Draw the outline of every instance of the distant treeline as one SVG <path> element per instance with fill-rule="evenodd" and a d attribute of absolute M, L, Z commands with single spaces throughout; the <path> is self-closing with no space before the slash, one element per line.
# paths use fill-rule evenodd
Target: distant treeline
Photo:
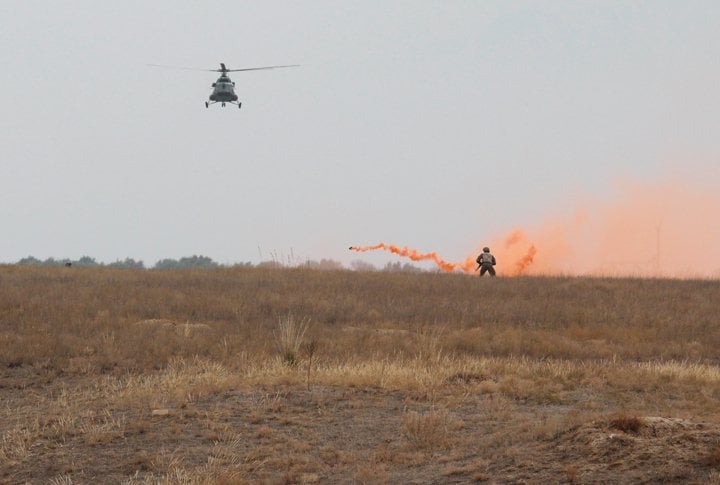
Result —
<path fill-rule="evenodd" d="M 67 266 L 90 267 L 128 268 L 141 269 L 145 269 L 146 267 L 143 261 L 130 258 L 109 263 L 98 262 L 96 259 L 89 256 L 83 256 L 76 260 L 66 258 L 62 259 L 49 258 L 44 260 L 41 260 L 32 256 L 27 257 L 19 260 L 17 264 L 24 265 Z M 183 257 L 179 259 L 163 259 L 157 262 L 152 268 L 155 269 L 175 269 L 198 268 L 208 268 L 219 267 L 220 265 L 209 257 L 194 255 L 190 257 Z M 240 266 L 251 265 L 250 263 L 241 263 Z"/>
<path fill-rule="evenodd" d="M 265 261 L 255 264 L 248 262 L 236 263 L 225 265 L 215 262 L 210 257 L 199 255 L 195 255 L 178 259 L 167 258 L 157 262 L 149 269 L 179 269 L 202 268 L 233 267 L 281 268 L 286 267 L 298 267 L 322 270 L 335 270 L 352 269 L 356 271 L 420 272 L 424 270 L 409 263 L 390 262 L 380 269 L 369 263 L 362 261 L 353 261 L 348 269 L 342 263 L 329 259 L 322 259 L 318 261 L 310 260 L 297 264 L 287 265 L 277 261 Z M 42 260 L 31 256 L 20 259 L 16 264 L 23 265 L 34 265 L 80 267 L 97 267 L 137 269 L 147 269 L 143 261 L 130 258 L 109 263 L 98 262 L 95 258 L 88 256 L 83 256 L 76 260 L 66 258 L 62 259 L 49 258 Z"/>

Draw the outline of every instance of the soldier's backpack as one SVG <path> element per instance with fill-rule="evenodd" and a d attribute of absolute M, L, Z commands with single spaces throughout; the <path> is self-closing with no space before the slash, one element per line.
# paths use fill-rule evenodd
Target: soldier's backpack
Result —
<path fill-rule="evenodd" d="M 476 261 L 478 264 L 491 263 L 492 263 L 492 256 L 490 253 L 482 252 L 478 257 Z"/>

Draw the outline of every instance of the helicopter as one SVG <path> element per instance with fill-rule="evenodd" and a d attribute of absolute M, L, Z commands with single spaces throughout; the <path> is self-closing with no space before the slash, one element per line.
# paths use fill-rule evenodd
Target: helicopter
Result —
<path fill-rule="evenodd" d="M 148 64 L 148 66 L 190 70 L 195 70 L 213 72 L 219 72 L 220 76 L 212 85 L 213 90 L 205 104 L 207 109 L 212 104 L 221 103 L 221 107 L 225 107 L 227 103 L 234 104 L 241 108 L 242 103 L 238 100 L 238 96 L 235 92 L 235 84 L 228 75 L 229 72 L 235 72 L 261 70 L 292 67 L 296 67 L 299 65 L 283 65 L 235 69 L 228 69 L 224 63 L 220 63 L 220 69 L 200 69 L 171 66 L 152 64 Z"/>

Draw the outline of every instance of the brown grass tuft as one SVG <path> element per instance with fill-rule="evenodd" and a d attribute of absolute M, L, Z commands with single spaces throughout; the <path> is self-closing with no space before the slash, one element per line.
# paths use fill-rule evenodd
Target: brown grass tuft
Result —
<path fill-rule="evenodd" d="M 706 462 L 709 466 L 716 467 L 720 466 L 720 443 L 715 443 L 711 448 L 706 459 Z"/>
<path fill-rule="evenodd" d="M 289 313 L 279 319 L 277 328 L 273 335 L 274 335 L 279 353 L 283 362 L 292 367 L 297 366 L 301 358 L 300 350 L 303 346 L 305 334 L 308 329 L 310 322 L 310 318 L 296 318 L 293 314 Z"/>
<path fill-rule="evenodd" d="M 432 410 L 423 414 L 413 411 L 406 413 L 403 417 L 403 432 L 411 447 L 415 449 L 431 449 L 446 448 L 452 443 L 452 427 L 457 426 L 456 420 L 451 419 L 446 410 Z"/>
<path fill-rule="evenodd" d="M 645 420 L 641 417 L 625 413 L 621 413 L 611 419 L 609 424 L 611 428 L 627 433 L 637 434 L 646 424 Z"/>

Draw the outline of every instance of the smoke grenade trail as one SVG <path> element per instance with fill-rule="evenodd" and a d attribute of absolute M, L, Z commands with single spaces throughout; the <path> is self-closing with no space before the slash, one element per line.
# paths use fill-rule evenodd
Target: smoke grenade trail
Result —
<path fill-rule="evenodd" d="M 444 270 L 450 272 L 458 268 L 466 272 L 472 271 L 472 267 L 473 261 L 470 261 L 470 268 L 468 269 L 468 261 L 460 262 L 449 262 L 442 258 L 435 252 L 422 253 L 415 249 L 409 248 L 407 246 L 401 247 L 394 244 L 386 244 L 382 242 L 378 244 L 370 246 L 353 246 L 348 249 L 355 251 L 360 252 L 382 249 L 401 256 L 406 257 L 414 261 L 418 261 L 431 260 L 439 267 Z"/>

